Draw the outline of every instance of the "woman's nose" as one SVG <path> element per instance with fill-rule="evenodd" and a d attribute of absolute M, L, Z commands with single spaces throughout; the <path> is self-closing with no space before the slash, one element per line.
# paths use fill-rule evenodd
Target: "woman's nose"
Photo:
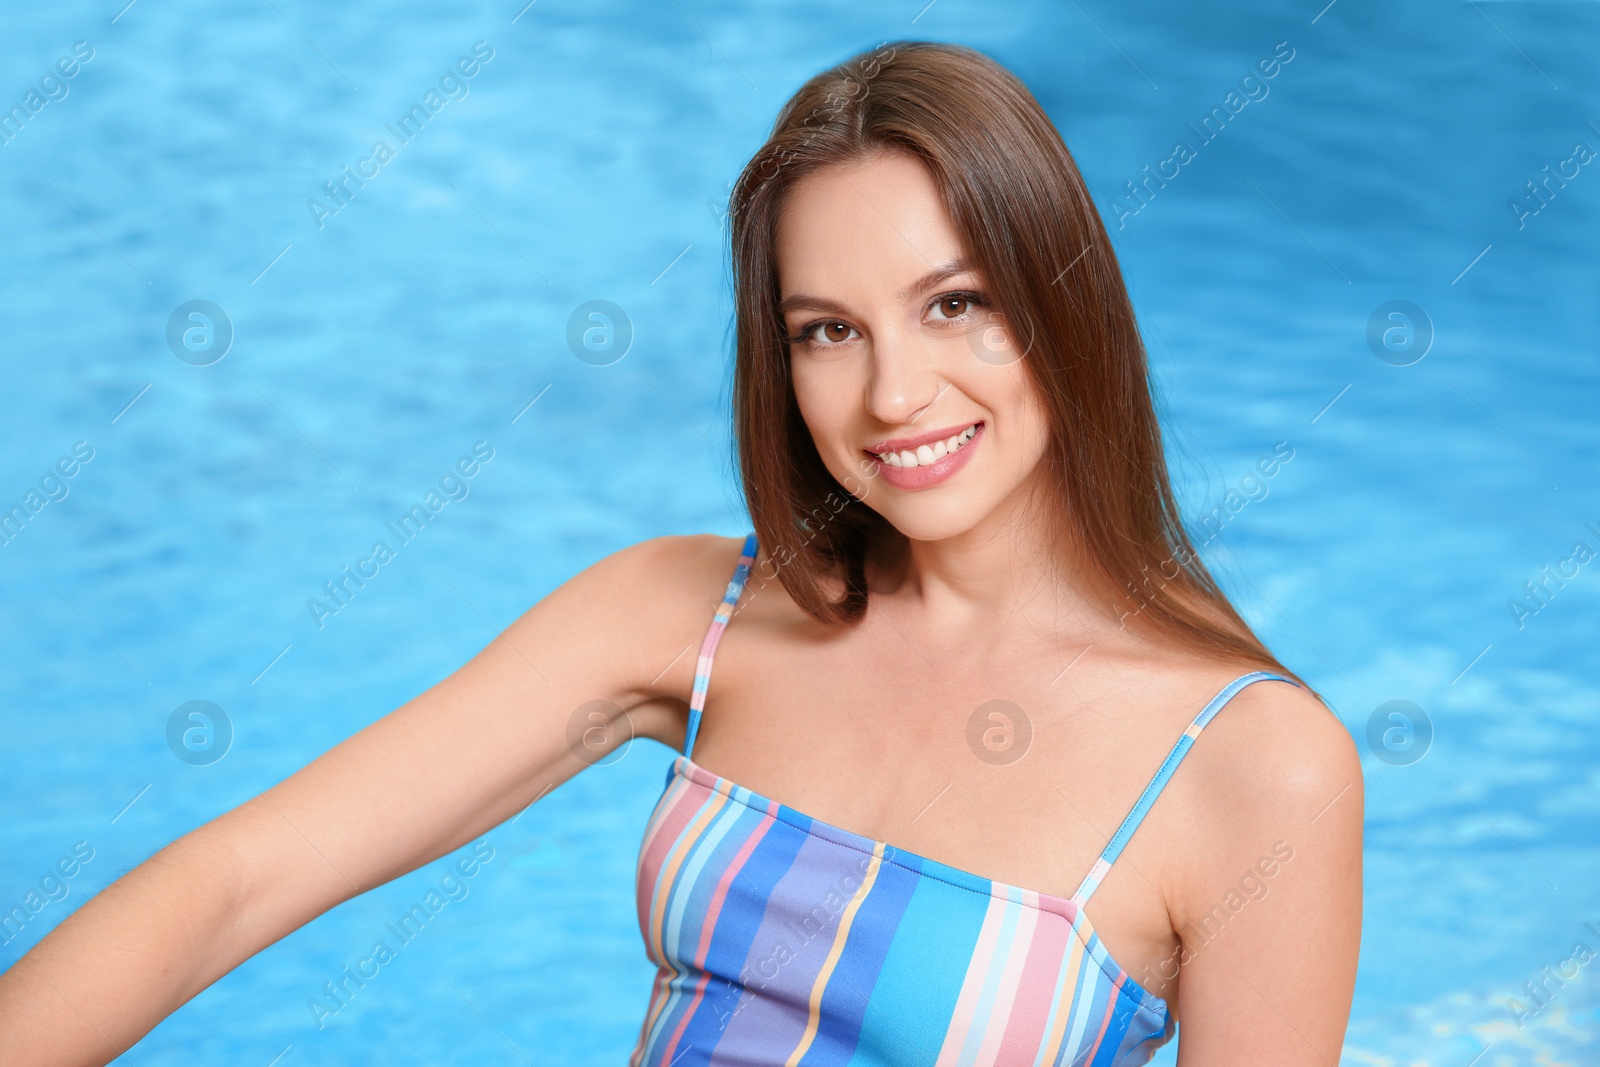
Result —
<path fill-rule="evenodd" d="M 866 407 L 874 418 L 887 425 L 900 425 L 916 421 L 942 392 L 943 384 L 937 372 L 932 355 L 915 337 L 893 330 L 873 333 L 870 379 L 867 386 Z"/>

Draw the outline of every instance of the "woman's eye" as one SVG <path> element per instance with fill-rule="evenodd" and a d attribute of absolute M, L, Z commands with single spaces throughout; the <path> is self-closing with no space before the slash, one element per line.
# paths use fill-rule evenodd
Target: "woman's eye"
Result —
<path fill-rule="evenodd" d="M 939 297 L 934 303 L 932 308 L 937 318 L 949 320 L 959 319 L 977 307 L 982 305 L 982 300 L 974 293 L 951 293 Z"/>
<path fill-rule="evenodd" d="M 825 347 L 842 343 L 853 339 L 856 332 L 853 327 L 839 321 L 829 321 L 810 324 L 803 328 L 791 341 L 796 343 L 801 342 L 810 342 Z"/>

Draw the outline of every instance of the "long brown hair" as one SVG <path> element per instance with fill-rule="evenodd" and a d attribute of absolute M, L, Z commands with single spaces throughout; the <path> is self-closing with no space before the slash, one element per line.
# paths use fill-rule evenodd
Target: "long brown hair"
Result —
<path fill-rule="evenodd" d="M 1046 407 L 1050 438 L 1043 464 L 1056 505 L 1048 509 L 1052 537 L 1088 565 L 1086 578 L 1122 620 L 1193 651 L 1258 664 L 1289 674 L 1241 618 L 1200 560 L 1183 526 L 1169 481 L 1141 337 L 1107 233 L 1063 139 L 1028 90 L 1005 68 L 973 49 L 943 43 L 899 42 L 882 44 L 812 78 L 783 106 L 768 140 L 749 161 L 732 190 L 729 213 L 736 314 L 734 409 L 740 475 L 755 531 L 787 592 L 808 614 L 828 624 L 852 624 L 865 614 L 867 551 L 897 533 L 826 470 L 799 411 L 790 372 L 775 261 L 774 233 L 786 192 L 801 178 L 824 166 L 859 160 L 885 150 L 906 151 L 924 163 L 1013 337 L 1029 339 L 1024 359 Z M 843 598 L 829 599 L 823 578 L 843 580 Z"/>

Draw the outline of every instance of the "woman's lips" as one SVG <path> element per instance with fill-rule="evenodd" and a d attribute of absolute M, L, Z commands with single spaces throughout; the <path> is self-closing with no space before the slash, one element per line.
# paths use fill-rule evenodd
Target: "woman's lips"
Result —
<path fill-rule="evenodd" d="M 946 440 L 971 428 L 983 420 L 970 420 L 964 423 L 929 432 L 913 437 L 887 439 L 869 447 L 867 451 L 878 454 L 882 454 L 890 451 L 915 450 L 922 445 L 931 445 L 938 441 Z"/>
<path fill-rule="evenodd" d="M 893 466 L 885 462 L 877 455 L 873 455 L 874 474 L 881 477 L 893 487 L 905 490 L 922 490 L 939 484 L 951 477 L 969 461 L 971 453 L 979 446 L 987 426 L 979 420 L 973 436 L 954 452 L 946 455 L 932 464 L 923 464 L 910 468 Z M 918 438 L 885 441 L 881 446 L 899 446 L 903 449 L 912 441 L 922 444 L 932 441 L 944 440 L 965 430 L 964 426 L 945 431 L 940 431 Z M 880 450 L 887 452 L 891 448 L 883 447 Z M 915 451 L 914 447 L 905 450 Z"/>

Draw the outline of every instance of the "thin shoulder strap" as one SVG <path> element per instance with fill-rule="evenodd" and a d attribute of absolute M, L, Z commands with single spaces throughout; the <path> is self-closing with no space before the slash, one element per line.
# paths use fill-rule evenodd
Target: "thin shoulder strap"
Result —
<path fill-rule="evenodd" d="M 731 617 L 732 611 L 744 588 L 757 551 L 757 535 L 753 530 L 746 538 L 736 568 L 704 638 L 699 654 L 691 699 L 684 751 L 684 757 L 690 757 L 704 707 L 713 659 L 723 632 Z"/>
<path fill-rule="evenodd" d="M 1199 733 L 1240 690 L 1257 681 L 1276 680 L 1299 686 L 1293 679 L 1272 672 L 1254 671 L 1242 675 L 1230 682 L 1210 700 L 1181 735 L 1100 856 L 1071 898 L 1081 907 L 1087 903 L 1142 821 L 1191 747 Z"/>

